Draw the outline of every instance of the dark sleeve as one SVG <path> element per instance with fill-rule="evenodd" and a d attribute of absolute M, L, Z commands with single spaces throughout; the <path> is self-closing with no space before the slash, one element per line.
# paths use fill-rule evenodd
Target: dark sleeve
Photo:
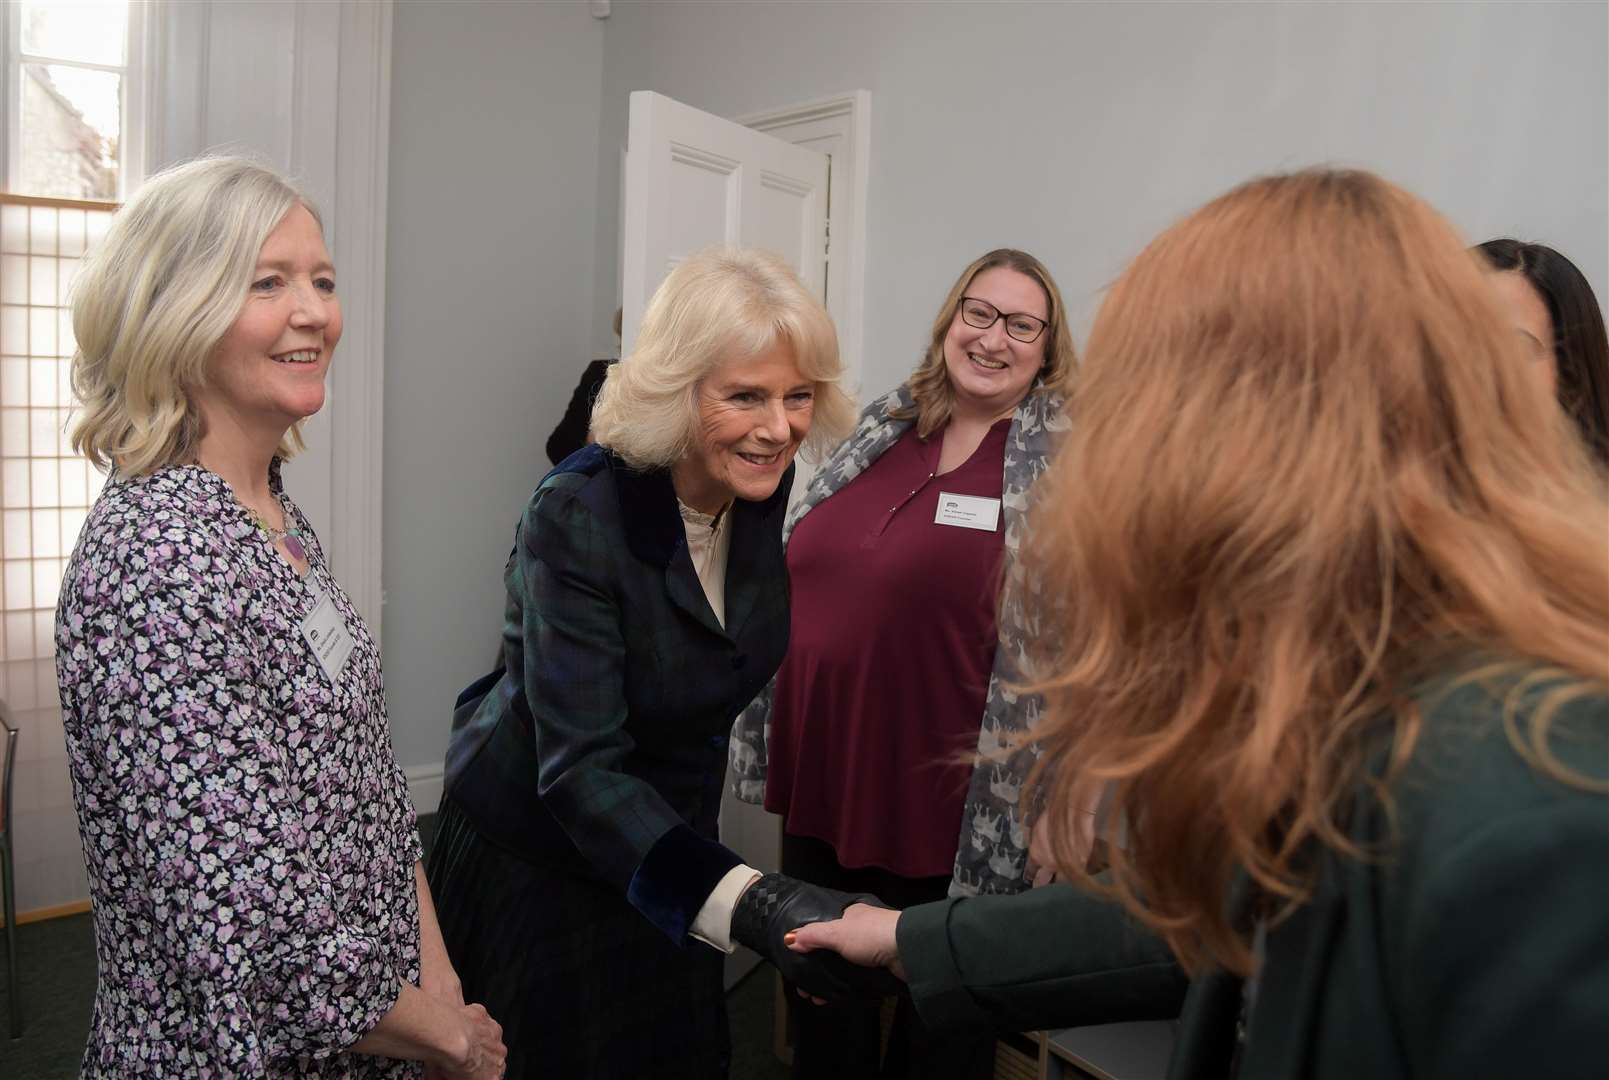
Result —
<path fill-rule="evenodd" d="M 539 765 L 538 788 L 544 804 L 590 864 L 672 940 L 682 941 L 702 905 L 725 874 L 741 860 L 726 847 L 696 835 L 650 783 L 625 771 L 624 763 L 636 744 L 627 728 L 625 685 L 628 658 L 622 627 L 624 615 L 616 589 L 615 559 L 624 558 L 625 539 L 603 526 L 589 508 L 568 489 L 546 489 L 528 509 L 517 554 L 523 603 L 524 685 L 532 717 Z"/>
<path fill-rule="evenodd" d="M 1442 855 L 1410 907 L 1401 979 L 1402 1025 L 1413 1076 L 1436 1080 L 1472 1076 L 1523 1076 L 1533 1080 L 1600 1075 L 1609 1045 L 1609 812 L 1602 797 L 1580 792 L 1578 798 L 1497 820 Z"/>
<path fill-rule="evenodd" d="M 584 370 L 580 380 L 573 393 L 564 415 L 547 440 L 545 452 L 554 466 L 586 445 L 593 403 L 606 377 L 608 369 L 613 360 L 592 360 Z"/>
<path fill-rule="evenodd" d="M 1130 919 L 1119 906 L 1063 883 L 1012 895 L 954 898 L 906 909 L 897 923 L 898 949 L 919 1014 L 929 1027 L 986 1026 L 1013 1031 L 1177 1017 L 1188 982 L 1163 942 Z"/>

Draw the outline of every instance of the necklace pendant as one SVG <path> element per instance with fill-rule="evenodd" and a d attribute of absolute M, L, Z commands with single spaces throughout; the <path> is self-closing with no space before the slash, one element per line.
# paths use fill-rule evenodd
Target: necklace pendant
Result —
<path fill-rule="evenodd" d="M 298 561 L 307 562 L 305 549 L 299 537 L 293 532 L 288 532 L 283 537 L 284 546 L 288 554 Z"/>

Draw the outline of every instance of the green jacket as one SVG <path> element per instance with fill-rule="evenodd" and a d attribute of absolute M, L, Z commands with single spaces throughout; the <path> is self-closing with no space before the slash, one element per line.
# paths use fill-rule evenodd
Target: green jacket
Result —
<path fill-rule="evenodd" d="M 1496 1077 L 1533 1079 L 1602 1076 L 1609 1067 L 1609 797 L 1552 779 L 1523 760 L 1504 729 L 1503 690 L 1467 685 L 1426 701 L 1426 722 L 1412 759 L 1392 787 L 1397 830 L 1374 800 L 1365 800 L 1352 822 L 1353 838 L 1388 843 L 1386 857 L 1369 863 L 1325 855 L 1314 898 L 1291 918 L 1270 929 L 1236 1080 L 1375 1080 Z M 1114 906 L 1063 885 L 1016 896 L 959 898 L 907 910 L 899 922 L 899 948 L 918 1008 L 928 1025 L 981 1024 L 1014 1029 L 1053 1028 L 1174 1016 L 1185 984 L 1161 946 Z M 1185 996 L 1170 1080 L 1228 1077 L 1242 981 L 1217 973 L 1196 979 Z M 1549 745 L 1570 768 L 1601 786 L 1609 776 L 1609 698 L 1596 694 L 1569 702 L 1556 716 Z M 1515 717 L 1520 732 L 1528 732 L 1532 700 Z"/>

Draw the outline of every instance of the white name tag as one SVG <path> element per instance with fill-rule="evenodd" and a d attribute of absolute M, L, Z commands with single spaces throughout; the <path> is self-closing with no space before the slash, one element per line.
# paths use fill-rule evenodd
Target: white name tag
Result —
<path fill-rule="evenodd" d="M 995 531 L 998 525 L 1001 503 L 1000 499 L 955 494 L 940 491 L 934 522 L 939 524 L 969 528 L 985 531 Z"/>
<path fill-rule="evenodd" d="M 300 630 L 331 683 L 338 682 L 355 644 L 338 609 L 328 595 L 314 591 L 315 602 L 311 612 L 300 624 Z"/>

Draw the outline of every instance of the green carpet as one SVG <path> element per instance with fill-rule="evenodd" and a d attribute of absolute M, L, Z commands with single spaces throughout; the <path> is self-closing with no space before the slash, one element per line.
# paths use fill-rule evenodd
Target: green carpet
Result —
<path fill-rule="evenodd" d="M 96 972 L 94 933 L 90 914 L 82 914 L 18 926 L 18 980 L 23 1026 L 21 1039 L 7 1039 L 10 1004 L 6 988 L 0 979 L 0 1078 L 7 1080 L 65 1080 L 77 1076 L 93 1006 Z M 774 976 L 771 968 L 763 965 L 737 985 L 727 997 L 734 1046 L 731 1080 L 784 1080 L 790 1073 L 772 1054 Z M 434 838 L 434 815 L 421 818 L 421 831 L 427 846 Z"/>

